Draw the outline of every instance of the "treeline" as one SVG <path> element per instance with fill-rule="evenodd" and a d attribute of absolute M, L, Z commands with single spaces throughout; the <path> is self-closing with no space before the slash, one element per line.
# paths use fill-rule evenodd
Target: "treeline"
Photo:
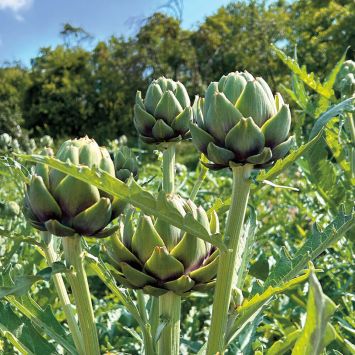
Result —
<path fill-rule="evenodd" d="M 132 123 L 132 108 L 136 90 L 144 90 L 152 78 L 164 75 L 183 82 L 191 95 L 202 94 L 208 82 L 218 79 L 222 74 L 247 68 L 254 74 L 263 76 L 276 89 L 281 90 L 280 83 L 288 84 L 288 71 L 272 52 L 269 43 L 274 43 L 292 55 L 296 45 L 299 60 L 312 71 L 318 72 L 322 76 L 330 69 L 348 46 L 352 48 L 347 54 L 353 58 L 355 45 L 355 6 L 353 0 L 302 0 L 290 2 L 279 0 L 266 5 L 266 1 L 238 1 L 220 9 L 213 15 L 208 17 L 194 30 L 183 29 L 178 20 L 165 14 L 157 13 L 146 20 L 133 38 L 112 37 L 107 41 L 99 41 L 92 51 L 86 50 L 83 42 L 88 37 L 85 31 L 67 25 L 62 33 L 64 37 L 63 45 L 53 48 L 41 48 L 37 57 L 32 59 L 30 68 L 24 68 L 19 65 L 8 65 L 0 68 L 0 133 L 7 132 L 14 136 L 21 134 L 20 126 L 34 136 L 48 134 L 55 137 L 76 136 L 87 134 L 94 137 L 102 143 L 123 134 L 133 134 Z"/>

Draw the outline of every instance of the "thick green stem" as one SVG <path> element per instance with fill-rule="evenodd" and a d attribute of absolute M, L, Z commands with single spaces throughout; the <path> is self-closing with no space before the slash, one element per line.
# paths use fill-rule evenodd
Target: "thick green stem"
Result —
<path fill-rule="evenodd" d="M 154 338 L 156 337 L 157 331 L 159 324 L 159 297 L 155 296 L 151 296 L 151 304 L 149 314 L 149 322 L 151 326 L 151 332 Z"/>
<path fill-rule="evenodd" d="M 142 329 L 144 345 L 144 351 L 145 355 L 153 355 L 155 354 L 153 341 L 151 331 L 151 327 L 148 321 L 148 317 L 146 307 L 146 303 L 144 298 L 144 294 L 142 290 L 138 290 L 137 293 L 137 306 L 141 317 L 144 323 L 144 325 Z"/>
<path fill-rule="evenodd" d="M 225 345 L 224 336 L 226 333 L 226 329 L 228 317 L 228 313 L 231 297 L 232 286 L 237 284 L 236 275 L 236 270 L 239 252 L 241 246 L 240 242 L 248 199 L 250 190 L 250 182 L 249 178 L 251 169 L 251 166 L 246 165 L 244 166 L 233 167 L 233 183 L 232 200 L 227 220 L 224 240 L 228 248 L 228 252 L 221 252 L 219 261 L 213 307 L 211 325 L 208 341 L 207 350 L 207 355 L 223 354 Z"/>
<path fill-rule="evenodd" d="M 347 114 L 349 129 L 352 142 L 352 145 L 355 146 L 355 128 L 354 115 L 353 113 L 349 113 Z"/>
<path fill-rule="evenodd" d="M 74 343 L 77 350 L 80 355 L 85 355 L 84 346 L 82 336 L 73 311 L 73 307 L 71 303 L 61 274 L 57 273 L 53 275 L 54 286 L 55 285 L 59 299 L 63 308 L 64 313 L 66 317 L 69 329 L 73 338 Z M 52 235 L 46 232 L 41 232 L 42 239 L 44 243 L 43 249 L 48 265 L 52 266 L 53 263 L 57 261 L 57 255 L 54 250 L 53 243 L 53 239 Z"/>
<path fill-rule="evenodd" d="M 168 322 L 162 332 L 159 340 L 158 349 L 158 355 L 179 355 L 180 337 L 180 325 L 181 303 L 181 297 L 177 295 L 172 292 L 169 292 L 160 297 L 159 309 L 160 311 L 160 317 L 162 321 L 166 320 Z"/>
<path fill-rule="evenodd" d="M 169 143 L 169 144 L 163 152 L 163 190 L 167 193 L 173 193 L 175 189 L 175 143 Z"/>
<path fill-rule="evenodd" d="M 70 273 L 68 273 L 68 279 L 73 292 L 76 304 L 79 321 L 84 343 L 85 355 L 99 355 L 100 353 L 98 337 L 95 322 L 88 283 L 83 263 L 83 254 L 81 246 L 81 236 L 75 236 L 73 237 L 67 237 L 63 238 L 63 246 L 65 258 L 67 263 L 72 269 Z"/>
<path fill-rule="evenodd" d="M 180 337 L 180 325 L 181 303 L 181 297 L 171 292 L 168 293 L 159 297 L 159 320 L 167 320 L 168 323 L 161 333 L 158 343 L 158 355 L 179 355 Z M 174 193 L 175 189 L 175 143 L 170 143 L 163 152 L 163 190 L 167 193 Z"/>
<path fill-rule="evenodd" d="M 354 113 L 348 113 L 347 115 L 348 121 L 348 125 L 350 133 L 351 141 L 352 144 L 351 145 L 349 149 L 350 151 L 349 155 L 350 157 L 350 161 L 351 171 L 352 177 L 355 177 L 355 130 Z"/>

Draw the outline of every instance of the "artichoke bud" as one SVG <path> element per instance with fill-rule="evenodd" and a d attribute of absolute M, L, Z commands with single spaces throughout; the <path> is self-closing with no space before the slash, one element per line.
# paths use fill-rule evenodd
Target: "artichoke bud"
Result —
<path fill-rule="evenodd" d="M 24 214 L 32 226 L 40 230 L 49 232 L 58 236 L 68 236 L 79 235 L 99 238 L 109 236 L 116 230 L 117 226 L 107 227 L 123 209 L 123 203 L 103 192 L 94 186 L 81 181 L 42 164 L 37 164 L 28 184 L 24 204 Z M 114 164 L 106 148 L 100 148 L 94 140 L 85 137 L 80 139 L 69 140 L 63 143 L 56 154 L 56 158 L 62 161 L 95 169 L 100 168 L 115 177 Z M 51 156 L 53 152 L 50 148 L 46 148 L 41 154 Z"/>
<path fill-rule="evenodd" d="M 214 285 L 218 261 L 218 252 L 208 243 L 203 240 L 182 231 L 157 218 L 154 224 L 151 216 L 141 215 L 134 231 L 131 230 L 132 224 L 125 221 L 123 231 L 111 237 L 111 242 L 107 246 L 107 252 L 116 269 L 115 276 L 119 282 L 130 288 L 137 289 L 142 289 L 145 293 L 158 296 L 170 291 L 180 295 L 184 295 L 194 290 L 205 291 Z M 178 206 L 178 215 L 190 213 L 210 232 L 210 225 L 212 229 L 217 230 L 216 215 L 209 220 L 205 211 L 202 207 L 198 207 L 191 201 L 186 201 L 176 196 L 170 196 L 170 200 L 166 201 L 166 206 L 173 205 Z M 127 228 L 131 229 L 128 233 L 129 237 L 125 237 L 125 232 Z"/>
<path fill-rule="evenodd" d="M 138 163 L 136 158 L 131 149 L 126 146 L 122 146 L 115 154 L 114 158 L 114 162 L 116 177 L 123 182 L 127 182 L 131 175 L 136 181 L 138 178 Z"/>
<path fill-rule="evenodd" d="M 233 288 L 232 290 L 232 294 L 231 305 L 233 309 L 235 309 L 242 305 L 244 299 L 243 294 L 241 289 L 237 288 Z"/>
<path fill-rule="evenodd" d="M 342 65 L 341 69 L 340 69 L 335 82 L 334 86 L 335 90 L 339 91 L 342 97 L 351 97 L 354 95 L 355 89 L 355 62 L 351 60 L 346 60 Z"/>
<path fill-rule="evenodd" d="M 187 138 L 189 134 L 189 123 L 192 121 L 193 115 L 189 96 L 183 84 L 161 76 L 159 79 L 153 81 L 148 87 L 144 100 L 141 93 L 137 91 L 136 102 L 134 108 L 134 124 L 142 141 L 149 144 L 159 144 L 164 142 L 177 141 Z"/>
<path fill-rule="evenodd" d="M 208 167 L 215 170 L 229 167 L 233 164 L 241 165 L 248 164 L 257 169 L 272 165 L 277 160 L 284 157 L 291 148 L 293 141 L 289 136 L 291 121 L 291 112 L 280 94 L 273 95 L 269 85 L 261 78 L 255 78 L 246 71 L 242 73 L 236 72 L 223 76 L 219 81 L 211 83 L 207 89 L 204 100 L 199 99 L 195 100 L 193 111 L 194 119 L 190 126 L 192 140 L 197 149 L 207 157 L 210 163 L 203 163 Z"/>

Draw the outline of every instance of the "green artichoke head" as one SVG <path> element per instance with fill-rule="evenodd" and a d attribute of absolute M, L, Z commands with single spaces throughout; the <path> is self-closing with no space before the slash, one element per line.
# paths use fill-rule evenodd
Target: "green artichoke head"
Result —
<path fill-rule="evenodd" d="M 47 231 L 57 236 L 69 236 L 78 235 L 94 237 L 104 237 L 110 235 L 116 230 L 118 226 L 107 227 L 122 211 L 124 204 L 91 185 L 42 164 L 37 164 L 28 184 L 24 204 L 24 213 L 31 225 L 42 231 Z M 56 154 L 56 158 L 63 161 L 92 168 L 99 168 L 114 176 L 115 172 L 114 164 L 107 150 L 98 146 L 94 140 L 85 137 L 80 139 L 69 140 L 63 143 Z M 42 153 L 49 156 L 53 155 L 52 149 L 48 148 Z"/>
<path fill-rule="evenodd" d="M 2 133 L 0 136 L 0 149 L 4 150 L 10 147 L 12 142 L 12 137 L 7 133 Z"/>
<path fill-rule="evenodd" d="M 142 141 L 149 144 L 157 144 L 185 139 L 189 133 L 189 124 L 192 120 L 193 116 L 189 96 L 183 84 L 161 76 L 159 79 L 153 81 L 148 87 L 144 100 L 140 91 L 137 92 L 136 101 L 134 108 L 134 124 Z"/>
<path fill-rule="evenodd" d="M 342 97 L 350 97 L 354 95 L 355 91 L 355 62 L 351 60 L 349 60 L 344 62 L 337 76 L 336 81 L 334 86 L 335 90 L 339 91 Z"/>
<path fill-rule="evenodd" d="M 114 157 L 114 161 L 116 176 L 120 181 L 127 182 L 131 174 L 136 181 L 138 178 L 138 163 L 136 157 L 130 148 L 126 146 L 122 146 L 121 148 L 117 150 Z"/>
<path fill-rule="evenodd" d="M 108 254 L 117 271 L 114 274 L 118 281 L 128 288 L 141 289 L 148 294 L 158 296 L 170 291 L 180 295 L 184 295 L 192 291 L 205 291 L 214 285 L 218 261 L 218 251 L 208 243 L 184 232 L 160 220 L 153 221 L 152 217 L 145 215 L 141 215 L 135 228 L 133 227 L 131 216 L 125 221 L 123 229 L 112 236 L 107 248 Z M 172 203 L 183 216 L 190 212 L 209 232 L 215 233 L 219 232 L 218 216 L 214 213 L 209 221 L 205 211 L 190 201 L 185 201 L 173 195 L 168 203 Z"/>
<path fill-rule="evenodd" d="M 291 123 L 291 114 L 288 105 L 284 103 L 282 96 L 278 93 L 274 97 L 268 84 L 260 77 L 254 78 L 250 73 L 246 72 L 234 72 L 222 77 L 218 82 L 212 82 L 207 89 L 204 99 L 196 99 L 194 106 L 194 122 L 190 124 L 192 140 L 197 149 L 204 153 L 211 162 L 205 165 L 213 169 L 220 169 L 235 164 L 239 165 L 250 164 L 256 168 L 260 168 L 270 165 L 287 154 L 293 143 L 293 137 L 288 137 Z"/>

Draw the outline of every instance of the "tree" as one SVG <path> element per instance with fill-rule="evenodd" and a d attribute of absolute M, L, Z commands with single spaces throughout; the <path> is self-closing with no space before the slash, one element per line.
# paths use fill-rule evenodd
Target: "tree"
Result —
<path fill-rule="evenodd" d="M 20 138 L 22 132 L 20 126 L 24 123 L 22 113 L 22 106 L 23 96 L 30 83 L 30 79 L 26 70 L 18 65 L 14 65 L 16 66 L 0 68 L 0 133 L 5 132 L 16 138 Z"/>

